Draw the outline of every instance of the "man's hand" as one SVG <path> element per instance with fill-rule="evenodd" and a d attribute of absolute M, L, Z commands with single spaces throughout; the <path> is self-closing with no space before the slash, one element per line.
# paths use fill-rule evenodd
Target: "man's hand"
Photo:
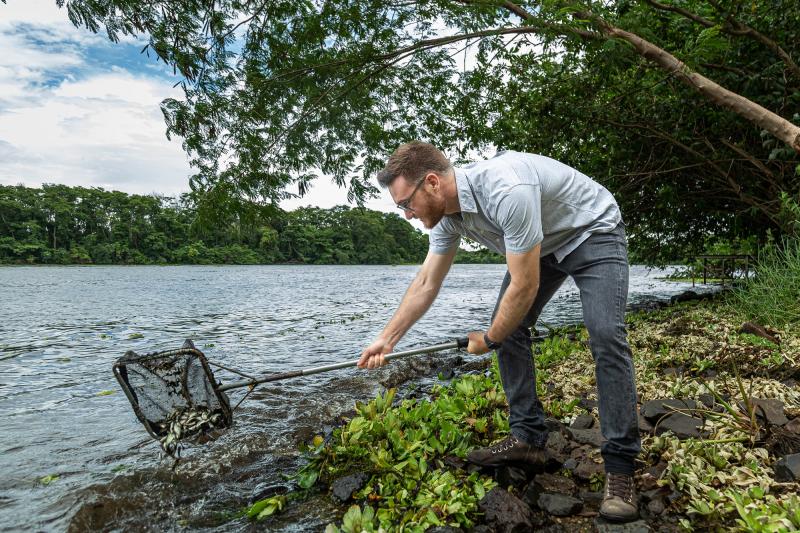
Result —
<path fill-rule="evenodd" d="M 469 343 L 467 348 L 467 352 L 473 354 L 478 355 L 488 353 L 489 349 L 486 345 L 484 340 L 484 336 L 486 332 L 482 331 L 474 331 L 468 333 Z"/>
<path fill-rule="evenodd" d="M 363 368 L 372 369 L 384 366 L 389 363 L 385 359 L 385 355 L 392 352 L 394 346 L 390 344 L 382 338 L 377 338 L 371 345 L 364 349 L 360 358 L 357 364 L 358 368 Z"/>

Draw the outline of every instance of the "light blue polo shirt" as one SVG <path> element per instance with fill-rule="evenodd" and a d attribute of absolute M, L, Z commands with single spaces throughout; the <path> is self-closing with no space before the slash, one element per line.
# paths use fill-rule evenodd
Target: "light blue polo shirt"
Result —
<path fill-rule="evenodd" d="M 559 263 L 592 234 L 612 231 L 622 219 L 619 207 L 609 191 L 589 177 L 562 163 L 540 155 L 509 151 L 501 151 L 492 158 L 455 169 L 456 184 L 461 212 L 446 216 L 431 230 L 428 248 L 434 253 L 443 254 L 459 245 L 461 236 L 465 236 L 500 254 L 526 252 L 541 242 L 541 257 L 553 253 Z"/>

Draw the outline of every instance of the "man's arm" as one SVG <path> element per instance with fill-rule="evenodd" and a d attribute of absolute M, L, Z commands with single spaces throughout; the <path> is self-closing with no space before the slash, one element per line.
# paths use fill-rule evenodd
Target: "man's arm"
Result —
<path fill-rule="evenodd" d="M 358 363 L 359 368 L 375 368 L 385 365 L 384 355 L 390 353 L 394 347 L 415 322 L 424 315 L 435 299 L 444 279 L 450 268 L 457 252 L 457 247 L 445 254 L 436 254 L 429 252 L 420 270 L 406 292 L 397 310 L 382 332 L 374 342 L 364 350 Z"/>
<path fill-rule="evenodd" d="M 540 243 L 528 251 L 520 254 L 506 253 L 508 270 L 511 277 L 510 283 L 504 294 L 499 306 L 498 311 L 487 334 L 490 340 L 497 342 L 501 342 L 517 328 L 532 305 L 538 290 L 540 261 Z M 470 342 L 468 349 L 470 353 L 485 353 L 488 349 L 483 338 L 483 332 L 471 332 L 469 336 Z"/>

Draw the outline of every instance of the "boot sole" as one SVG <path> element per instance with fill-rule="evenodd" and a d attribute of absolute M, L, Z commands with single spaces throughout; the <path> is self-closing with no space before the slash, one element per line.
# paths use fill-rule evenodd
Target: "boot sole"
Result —
<path fill-rule="evenodd" d="M 638 513 L 634 516 L 624 516 L 607 514 L 600 511 L 599 516 L 604 519 L 611 522 L 620 523 L 631 522 L 640 519 L 640 515 Z"/>

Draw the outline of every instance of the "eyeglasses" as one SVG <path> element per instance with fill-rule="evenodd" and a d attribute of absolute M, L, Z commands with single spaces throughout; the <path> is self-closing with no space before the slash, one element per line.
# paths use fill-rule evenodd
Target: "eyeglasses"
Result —
<path fill-rule="evenodd" d="M 414 209 L 410 207 L 410 204 L 420 187 L 425 181 L 425 177 L 422 177 L 417 183 L 415 187 L 410 196 L 406 199 L 397 203 L 396 202 L 396 207 L 403 211 L 408 211 L 412 213 L 415 213 Z"/>

